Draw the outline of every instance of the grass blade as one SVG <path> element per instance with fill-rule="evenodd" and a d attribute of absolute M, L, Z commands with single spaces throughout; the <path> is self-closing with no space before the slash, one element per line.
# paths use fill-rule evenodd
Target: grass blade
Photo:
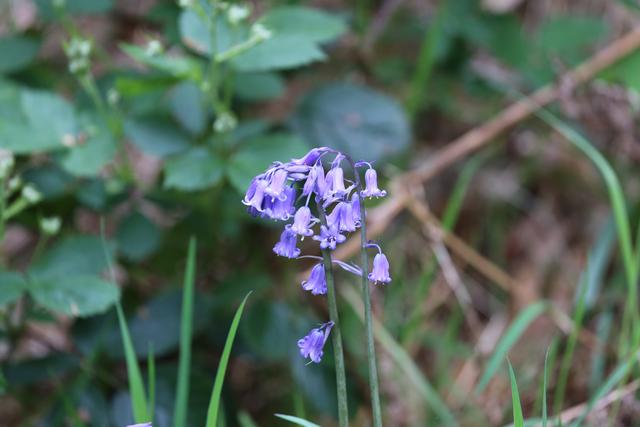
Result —
<path fill-rule="evenodd" d="M 189 243 L 187 262 L 184 280 L 182 302 L 180 344 L 180 352 L 177 383 L 177 387 L 173 423 L 173 427 L 185 427 L 187 420 L 191 348 L 193 324 L 194 284 L 194 280 L 196 264 L 196 249 L 197 251 L 196 239 L 192 237 Z"/>
<path fill-rule="evenodd" d="M 251 293 L 250 291 L 245 297 L 236 312 L 229 330 L 216 375 L 211 397 L 208 409 L 206 423 L 206 427 L 216 427 L 217 425 L 221 394 L 223 382 L 233 343 L 239 324 L 242 313 L 247 300 Z"/>
<path fill-rule="evenodd" d="M 475 393 L 481 393 L 499 369 L 502 363 L 506 358 L 508 352 L 511 348 L 518 340 L 522 335 L 530 324 L 534 320 L 547 310 L 548 305 L 544 300 L 530 305 L 521 312 L 512 323 L 498 343 L 494 352 L 488 362 L 484 373 L 475 389 Z"/>
<path fill-rule="evenodd" d="M 510 362 L 508 362 L 509 372 L 511 387 L 512 401 L 513 411 L 514 427 L 524 427 L 524 420 L 520 398 L 515 375 L 512 366 Z"/>
<path fill-rule="evenodd" d="M 279 414 L 273 414 L 277 417 L 285 420 L 297 425 L 304 427 L 320 427 L 320 426 L 316 424 L 301 418 L 289 415 Z"/>
<path fill-rule="evenodd" d="M 120 331 L 124 349 L 131 400 L 132 409 L 135 423 L 142 423 L 151 421 L 146 408 L 148 408 L 143 381 L 133 344 L 122 308 L 120 301 L 116 301 L 116 309 Z M 100 223 L 101 235 L 101 242 L 107 266 L 112 280 L 115 278 L 115 272 L 111 258 L 106 244 L 104 219 L 102 218 Z"/>
<path fill-rule="evenodd" d="M 155 391 L 156 373 L 155 366 L 154 349 L 152 344 L 150 342 L 149 347 L 147 362 L 148 372 L 148 391 L 149 395 L 148 404 L 148 413 L 150 418 L 149 421 L 152 422 L 155 414 Z"/>
<path fill-rule="evenodd" d="M 544 369 L 543 376 L 542 399 L 542 427 L 547 427 L 548 418 L 547 409 L 547 392 L 548 384 L 547 386 L 548 372 L 548 365 L 549 357 L 551 346 L 547 350 L 545 356 Z"/>

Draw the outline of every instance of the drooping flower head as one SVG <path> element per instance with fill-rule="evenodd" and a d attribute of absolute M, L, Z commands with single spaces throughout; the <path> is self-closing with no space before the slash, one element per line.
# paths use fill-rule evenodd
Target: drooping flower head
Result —
<path fill-rule="evenodd" d="M 386 256 L 381 252 L 376 254 L 373 261 L 373 265 L 372 272 L 368 276 L 369 280 L 375 283 L 382 283 L 386 284 L 391 282 L 391 278 L 389 274 L 389 263 Z"/>
<path fill-rule="evenodd" d="M 382 197 L 386 196 L 387 192 L 378 188 L 377 178 L 377 174 L 376 170 L 371 167 L 365 172 L 365 180 L 366 188 L 361 193 L 363 197 L 371 198 L 372 197 Z"/>
<path fill-rule="evenodd" d="M 305 358 L 309 358 L 311 362 L 318 363 L 321 361 L 323 354 L 323 348 L 327 340 L 331 330 L 334 325 L 334 322 L 330 321 L 317 328 L 313 329 L 304 337 L 297 342 L 301 355 Z"/>
<path fill-rule="evenodd" d="M 308 280 L 302 282 L 301 285 L 303 289 L 309 291 L 314 295 L 324 295 L 327 291 L 327 287 L 325 274 L 324 267 L 321 263 L 317 263 L 312 269 Z"/>
<path fill-rule="evenodd" d="M 306 206 L 301 206 L 295 214 L 293 224 L 288 226 L 290 230 L 299 235 L 306 237 L 310 236 L 314 234 L 313 230 L 309 227 L 311 227 L 315 221 L 312 215 L 310 209 Z"/>
<path fill-rule="evenodd" d="M 300 249 L 296 248 L 297 238 L 296 234 L 287 228 L 285 228 L 281 235 L 280 239 L 274 246 L 273 250 L 277 255 L 282 256 L 288 258 L 294 258 L 298 257 L 300 253 Z"/>

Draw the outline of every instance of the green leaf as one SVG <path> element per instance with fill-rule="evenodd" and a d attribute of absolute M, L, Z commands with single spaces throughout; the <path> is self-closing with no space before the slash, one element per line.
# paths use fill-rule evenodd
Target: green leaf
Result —
<path fill-rule="evenodd" d="M 509 368 L 509 372 L 511 387 L 512 398 L 513 416 L 514 421 L 513 424 L 514 427 L 524 427 L 524 420 L 520 398 L 515 375 L 510 361 L 508 364 Z"/>
<path fill-rule="evenodd" d="M 200 54 L 209 56 L 211 53 L 211 37 L 208 22 L 201 16 L 193 10 L 188 9 L 183 11 L 180 15 L 178 23 L 181 38 L 183 43 L 192 50 Z M 223 16 L 219 15 L 216 21 L 216 53 L 222 52 L 243 41 L 249 37 L 249 30 L 243 25 L 231 26 Z"/>
<path fill-rule="evenodd" d="M 0 271 L 0 308 L 16 301 L 21 297 L 26 288 L 26 283 L 22 275 L 14 272 L 8 272 Z"/>
<path fill-rule="evenodd" d="M 196 264 L 196 240 L 192 236 L 189 245 L 183 289 L 182 308 L 181 312 L 180 351 L 177 386 L 176 392 L 175 405 L 173 424 L 174 427 L 185 427 L 187 423 L 188 405 L 189 379 L 193 325 L 194 284 L 194 280 Z"/>
<path fill-rule="evenodd" d="M 608 27 L 605 21 L 598 17 L 566 15 L 567 16 L 554 16 L 542 23 L 538 29 L 536 37 L 538 46 L 549 54 L 560 55 L 562 59 L 571 63 L 575 62 L 584 57 L 585 49 L 603 38 L 608 33 Z"/>
<path fill-rule="evenodd" d="M 212 392 L 208 408 L 206 422 L 206 427 L 217 427 L 218 417 L 218 413 L 220 405 L 220 398 L 225 374 L 231 351 L 242 313 L 247 300 L 251 293 L 246 295 L 236 312 L 229 330 L 221 358 L 218 367 Z"/>
<path fill-rule="evenodd" d="M 165 168 L 165 175 L 164 186 L 168 188 L 172 188 L 180 190 L 190 191 L 201 190 L 216 184 L 224 177 L 224 163 L 214 153 L 207 149 L 202 147 L 196 147 L 168 159 Z"/>
<path fill-rule="evenodd" d="M 274 8 L 267 12 L 259 21 L 277 36 L 283 34 L 289 37 L 297 37 L 311 42 L 320 43 L 328 42 L 342 35 L 347 29 L 343 20 L 335 16 L 320 10 L 299 6 L 284 6 Z"/>
<path fill-rule="evenodd" d="M 324 60 L 326 56 L 314 42 L 299 37 L 283 34 L 271 36 L 272 38 L 260 43 L 235 57 L 230 61 L 232 66 L 237 70 L 241 72 L 255 72 L 286 69 L 298 67 L 309 64 L 316 61 Z"/>
<path fill-rule="evenodd" d="M 204 108 L 205 100 L 202 91 L 194 83 L 185 81 L 174 87 L 170 93 L 170 108 L 173 116 L 182 126 L 186 130 L 195 135 L 201 134 L 205 130 L 207 123 L 207 114 Z"/>
<path fill-rule="evenodd" d="M 530 324 L 538 317 L 548 309 L 548 303 L 541 301 L 530 305 L 520 312 L 516 318 L 506 331 L 499 341 L 487 364 L 485 371 L 475 389 L 476 394 L 482 392 L 496 373 L 507 356 L 507 353 L 522 335 Z"/>
<path fill-rule="evenodd" d="M 335 83 L 323 87 L 309 94 L 298 107 L 294 117 L 294 126 L 310 145 L 315 146 L 329 145 L 334 148 L 350 154 L 354 159 L 372 161 L 384 159 L 397 154 L 408 148 L 411 138 L 408 121 L 402 109 L 392 98 L 366 87 L 347 83 Z"/>
<path fill-rule="evenodd" d="M 249 101 L 262 101 L 280 97 L 284 93 L 285 87 L 284 79 L 275 73 L 263 72 L 265 73 L 241 73 L 234 79 L 234 93 L 239 99 Z"/>
<path fill-rule="evenodd" d="M 12 107 L 19 110 L 8 113 L 9 120 L 6 113 L 0 116 L 0 147 L 10 150 L 18 154 L 53 150 L 63 148 L 62 142 L 66 138 L 75 136 L 77 132 L 77 126 L 75 114 L 72 107 L 67 101 L 55 94 L 50 92 L 30 90 L 21 90 L 19 97 L 19 104 Z M 0 109 L 0 114 L 5 112 Z"/>
<path fill-rule="evenodd" d="M 161 237 L 161 233 L 157 226 L 145 216 L 138 212 L 134 212 L 125 219 L 119 226 L 116 235 L 116 239 L 119 251 L 126 257 L 133 261 L 140 261 L 146 258 L 155 252 L 159 248 Z"/>
<path fill-rule="evenodd" d="M 106 269 L 107 265 L 104 257 L 100 239 L 94 236 L 82 235 L 72 235 L 64 238 L 56 243 L 53 247 L 43 254 L 37 262 L 33 264 L 29 272 L 29 276 L 33 278 L 50 277 L 63 277 L 71 275 L 99 275 Z"/>
<path fill-rule="evenodd" d="M 91 133 L 86 141 L 78 145 L 71 147 L 61 160 L 62 167 L 68 172 L 73 175 L 83 177 L 89 177 L 96 176 L 108 163 L 112 161 L 117 151 L 117 143 L 113 138 L 111 133 L 105 126 L 98 126 L 91 129 Z"/>
<path fill-rule="evenodd" d="M 177 127 L 165 119 L 158 117 L 147 117 L 145 118 L 127 120 L 124 127 L 125 135 L 139 148 L 144 152 L 151 155 L 162 158 L 185 150 L 190 146 L 189 141 L 189 137 Z"/>
<path fill-rule="evenodd" d="M 640 92 L 640 52 L 636 52 L 627 56 L 618 62 L 607 68 L 600 73 L 599 77 L 607 81 L 622 83 L 628 87 Z"/>
<path fill-rule="evenodd" d="M 0 73 L 8 73 L 20 70 L 31 63 L 36 57 L 40 48 L 40 41 L 34 38 L 16 35 L 12 35 L 0 38 L 0 52 L 2 52 L 2 57 L 0 60 Z"/>
<path fill-rule="evenodd" d="M 319 425 L 303 419 L 301 418 L 289 415 L 281 414 L 273 414 L 277 417 L 285 420 L 297 425 L 304 427 L 320 427 Z"/>
<path fill-rule="evenodd" d="M 274 134 L 262 136 L 254 138 L 242 145 L 238 152 L 230 159 L 227 171 L 227 174 L 232 185 L 240 192 L 244 192 L 249 184 L 252 178 L 265 169 L 265 165 L 274 160 L 285 161 L 302 156 L 306 152 L 308 148 L 300 138 L 290 134 L 282 133 L 274 133 Z"/>
<path fill-rule="evenodd" d="M 30 294 L 38 304 L 58 313 L 81 317 L 98 314 L 105 311 L 118 301 L 120 295 L 119 288 L 111 283 L 94 276 L 62 276 L 37 278 L 29 284 L 28 289 Z"/>
<path fill-rule="evenodd" d="M 122 43 L 120 46 L 123 51 L 134 59 L 146 65 L 169 74 L 175 77 L 186 79 L 198 80 L 202 74 L 202 66 L 200 62 L 188 57 L 174 56 L 163 53 L 152 55 L 148 54 L 146 50 L 139 46 Z"/>

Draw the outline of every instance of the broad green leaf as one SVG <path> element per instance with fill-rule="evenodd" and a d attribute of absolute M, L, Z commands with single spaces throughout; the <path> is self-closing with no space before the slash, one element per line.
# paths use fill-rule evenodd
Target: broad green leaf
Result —
<path fill-rule="evenodd" d="M 180 15 L 178 23 L 181 38 L 183 43 L 192 50 L 203 55 L 211 55 L 211 36 L 208 22 L 195 11 L 189 9 L 183 11 Z M 216 21 L 216 53 L 225 51 L 233 46 L 246 40 L 249 36 L 249 31 L 244 25 L 231 26 L 223 16 L 219 15 Z"/>
<path fill-rule="evenodd" d="M 58 242 L 50 249 L 42 255 L 36 263 L 34 263 L 29 271 L 29 276 L 33 278 L 56 277 L 63 277 L 79 275 L 99 275 L 106 269 L 107 265 L 104 258 L 102 246 L 99 238 L 94 236 L 82 235 L 67 236 Z"/>
<path fill-rule="evenodd" d="M 13 105 L 14 112 L 9 113 L 9 117 L 0 117 L 0 148 L 8 149 L 18 154 L 62 149 L 64 140 L 77 135 L 77 126 L 75 114 L 72 107 L 66 100 L 51 92 L 28 90 L 24 89 L 20 92 L 19 105 Z"/>
<path fill-rule="evenodd" d="M 309 64 L 316 61 L 324 60 L 326 57 L 317 44 L 309 40 L 292 35 L 283 34 L 281 35 L 275 35 L 271 38 L 234 57 L 231 61 L 232 66 L 237 70 L 241 72 L 256 72 L 285 69 L 298 67 Z"/>
<path fill-rule="evenodd" d="M 170 74 L 175 77 L 198 80 L 202 72 L 202 65 L 194 59 L 183 56 L 175 56 L 163 53 L 151 55 L 143 48 L 139 46 L 124 43 L 120 45 L 122 50 L 134 59 L 146 65 L 156 69 Z"/>
<path fill-rule="evenodd" d="M 218 418 L 218 414 L 220 407 L 220 403 L 221 393 L 225 375 L 233 344 L 245 304 L 251 292 L 245 296 L 245 297 L 236 312 L 229 330 L 221 358 L 220 359 L 208 408 L 205 427 L 217 427 Z"/>
<path fill-rule="evenodd" d="M 408 121 L 401 107 L 390 97 L 366 87 L 347 83 L 334 83 L 316 90 L 303 99 L 294 116 L 294 126 L 311 146 L 323 146 L 328 145 L 349 154 L 356 160 L 376 161 L 398 154 L 408 148 L 411 138 Z"/>
<path fill-rule="evenodd" d="M 289 415 L 281 414 L 275 414 L 276 417 L 283 419 L 297 425 L 304 427 L 320 427 L 319 425 L 303 419 L 301 418 Z"/>
<path fill-rule="evenodd" d="M 118 300 L 120 295 L 119 288 L 111 283 L 97 277 L 88 275 L 84 276 L 50 276 L 38 278 L 29 283 L 28 289 L 30 294 L 38 304 L 58 313 L 81 317 L 102 313 L 112 306 Z"/>
<path fill-rule="evenodd" d="M 165 172 L 164 187 L 188 191 L 201 190 L 216 184 L 223 178 L 225 164 L 210 150 L 203 147 L 197 147 L 167 159 L 165 167 Z"/>
<path fill-rule="evenodd" d="M 567 15 L 565 16 L 555 16 L 550 18 L 541 25 L 538 29 L 536 37 L 538 46 L 549 54 L 560 55 L 563 60 L 572 63 L 576 62 L 585 56 L 585 49 L 602 39 L 608 33 L 608 27 L 605 21 L 598 17 L 579 16 Z"/>
<path fill-rule="evenodd" d="M 332 40 L 338 37 L 346 31 L 346 26 L 343 20 L 335 16 L 320 10 L 301 6 L 283 6 L 274 8 L 267 12 L 259 21 L 262 24 L 276 35 L 285 35 L 291 37 L 297 37 L 311 42 L 320 43 L 324 43 Z"/>
<path fill-rule="evenodd" d="M 284 80 L 278 74 L 266 72 L 264 73 L 241 73 L 237 75 L 234 81 L 234 94 L 240 99 L 248 101 L 260 101 L 267 100 L 279 97 L 284 93 L 285 87 Z"/>
<path fill-rule="evenodd" d="M 548 309 L 548 303 L 541 301 L 530 305 L 520 312 L 516 318 L 503 335 L 498 342 L 495 349 L 488 362 L 486 368 L 475 389 L 476 394 L 482 392 L 499 369 L 501 365 L 506 358 L 508 352 L 522 335 L 531 323 Z"/>
<path fill-rule="evenodd" d="M 22 275 L 14 272 L 8 272 L 0 271 L 0 308 L 16 301 L 22 295 L 26 288 L 26 283 Z"/>
<path fill-rule="evenodd" d="M 112 135 L 106 127 L 102 126 L 94 126 L 89 131 L 88 139 L 82 143 L 71 147 L 64 155 L 60 162 L 63 168 L 72 175 L 84 177 L 96 176 L 108 163 L 112 161 L 117 151 L 117 142 L 113 139 Z"/>
<path fill-rule="evenodd" d="M 639 92 L 640 92 L 640 52 L 636 52 L 627 56 L 611 66 L 607 68 L 600 73 L 599 77 L 607 81 L 620 83 Z"/>
<path fill-rule="evenodd" d="M 133 119 L 125 121 L 125 135 L 139 148 L 144 152 L 151 155 L 162 158 L 185 150 L 190 146 L 189 141 L 189 137 L 169 120 L 158 117 L 147 117 L 145 118 Z"/>
<path fill-rule="evenodd" d="M 158 227 L 145 216 L 138 212 L 134 212 L 125 219 L 119 226 L 116 235 L 116 239 L 118 246 L 118 250 L 127 258 L 133 261 L 140 261 L 146 258 L 155 252 L 159 248 L 161 237 L 161 233 Z"/>
<path fill-rule="evenodd" d="M 40 48 L 40 41 L 34 38 L 16 35 L 12 35 L 0 38 L 0 52 L 2 52 L 0 59 L 0 73 L 7 73 L 19 70 L 30 64 L 35 58 Z"/>
<path fill-rule="evenodd" d="M 227 174 L 232 185 L 240 192 L 244 192 L 253 177 L 265 169 L 265 165 L 272 161 L 288 161 L 293 158 L 301 157 L 308 148 L 301 139 L 293 135 L 284 133 L 278 133 L 254 138 L 242 145 L 238 151 L 230 160 L 227 170 Z"/>
<path fill-rule="evenodd" d="M 195 135 L 201 134 L 205 130 L 207 123 L 207 113 L 204 107 L 205 103 L 204 95 L 197 85 L 191 82 L 182 82 L 172 89 L 169 96 L 170 108 L 173 116 L 182 126 L 186 130 Z"/>

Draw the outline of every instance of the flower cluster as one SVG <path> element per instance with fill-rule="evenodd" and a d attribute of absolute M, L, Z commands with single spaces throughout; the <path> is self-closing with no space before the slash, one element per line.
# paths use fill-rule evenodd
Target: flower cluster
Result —
<path fill-rule="evenodd" d="M 362 205 L 364 198 L 384 197 L 387 193 L 378 187 L 376 171 L 369 162 L 353 162 L 342 153 L 327 147 L 311 149 L 304 157 L 285 163 L 275 162 L 263 173 L 255 177 L 251 182 L 243 200 L 250 214 L 278 221 L 291 222 L 285 225 L 279 240 L 272 249 L 277 255 L 288 258 L 301 258 L 298 243 L 307 237 L 319 242 L 320 249 L 331 251 L 346 240 L 346 235 L 359 229 L 364 221 Z M 316 363 L 321 360 L 323 347 L 333 326 L 332 321 L 312 330 L 298 342 L 301 355 Z M 371 282 L 386 284 L 391 281 L 388 261 L 378 245 L 371 243 L 366 247 L 376 247 L 378 251 L 374 258 L 372 271 L 367 276 Z M 313 266 L 309 278 L 301 283 L 302 288 L 317 296 L 327 294 L 325 268 L 321 262 Z M 338 266 L 361 277 L 364 273 L 356 266 L 333 260 Z M 350 166 L 354 180 L 345 178 L 344 165 Z M 364 168 L 365 186 L 361 186 L 359 170 Z M 315 256 L 303 256 L 307 258 L 323 259 Z M 330 166 L 325 172 L 325 164 Z"/>

